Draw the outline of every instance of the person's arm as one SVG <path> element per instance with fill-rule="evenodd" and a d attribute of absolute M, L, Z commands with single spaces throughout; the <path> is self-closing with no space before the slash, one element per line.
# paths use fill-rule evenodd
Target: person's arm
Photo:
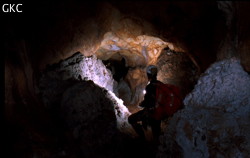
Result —
<path fill-rule="evenodd" d="M 155 106 L 155 98 L 156 88 L 154 84 L 150 84 L 146 86 L 146 94 L 144 95 L 144 99 L 140 104 L 139 106 L 141 107 L 150 108 Z"/>

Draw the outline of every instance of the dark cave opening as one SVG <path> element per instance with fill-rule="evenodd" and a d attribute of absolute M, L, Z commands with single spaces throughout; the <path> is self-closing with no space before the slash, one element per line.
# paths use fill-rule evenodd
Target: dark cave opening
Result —
<path fill-rule="evenodd" d="M 128 72 L 129 67 L 126 66 L 126 62 L 124 58 L 120 59 L 122 60 L 104 60 L 103 62 L 106 67 L 107 68 L 112 72 L 114 80 L 118 82 L 121 80 L 119 79 L 124 79 Z"/>

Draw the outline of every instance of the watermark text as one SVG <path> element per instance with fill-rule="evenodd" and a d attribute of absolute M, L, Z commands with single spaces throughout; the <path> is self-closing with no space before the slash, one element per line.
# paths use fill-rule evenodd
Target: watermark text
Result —
<path fill-rule="evenodd" d="M 20 12 L 18 13 L 22 12 L 22 4 L 3 4 L 2 7 L 2 11 L 6 13 L 15 12 Z"/>

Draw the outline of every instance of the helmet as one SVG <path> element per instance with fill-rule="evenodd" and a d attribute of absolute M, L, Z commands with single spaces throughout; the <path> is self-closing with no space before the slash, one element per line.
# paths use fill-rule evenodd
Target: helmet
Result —
<path fill-rule="evenodd" d="M 149 74 L 153 76 L 156 76 L 158 71 L 157 67 L 154 65 L 149 65 L 146 70 L 147 74 Z"/>

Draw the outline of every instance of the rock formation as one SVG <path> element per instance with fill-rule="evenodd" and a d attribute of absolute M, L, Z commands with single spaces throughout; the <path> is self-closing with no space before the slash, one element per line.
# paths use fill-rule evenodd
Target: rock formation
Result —
<path fill-rule="evenodd" d="M 158 157 L 175 157 L 179 155 L 183 157 L 248 157 L 249 153 L 250 139 L 249 131 L 250 111 L 250 76 L 245 72 L 240 64 L 239 60 L 235 58 L 231 58 L 213 64 L 202 76 L 198 81 L 194 89 L 184 100 L 185 108 L 173 116 L 161 139 L 161 144 L 159 147 Z"/>

